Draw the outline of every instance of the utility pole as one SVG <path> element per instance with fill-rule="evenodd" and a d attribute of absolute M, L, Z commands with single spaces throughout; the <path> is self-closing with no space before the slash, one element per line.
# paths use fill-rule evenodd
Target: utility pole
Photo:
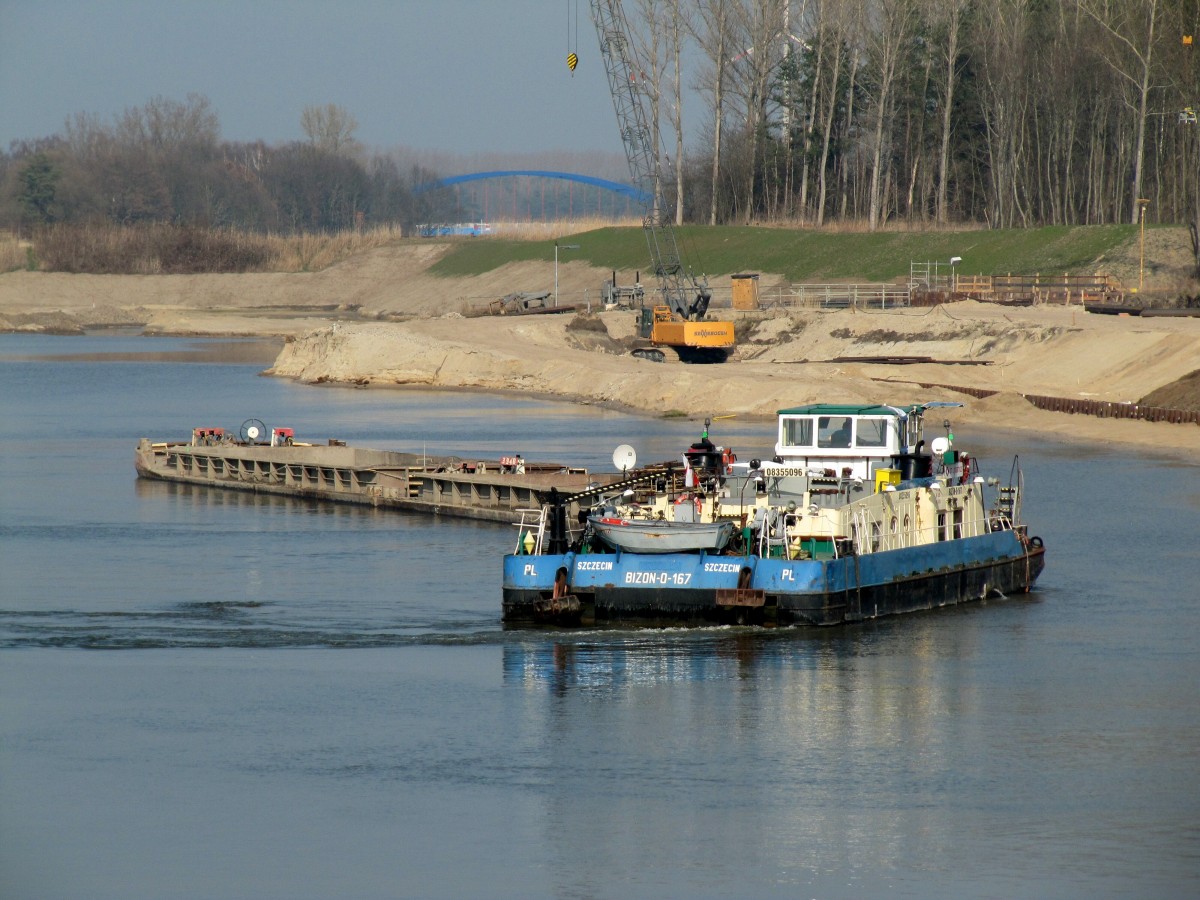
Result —
<path fill-rule="evenodd" d="M 575 244 L 570 244 L 560 245 L 556 240 L 555 245 L 555 262 L 554 285 L 554 306 L 558 308 L 559 302 L 559 280 L 558 276 L 559 254 L 559 250 L 575 250 L 579 249 L 579 245 Z"/>

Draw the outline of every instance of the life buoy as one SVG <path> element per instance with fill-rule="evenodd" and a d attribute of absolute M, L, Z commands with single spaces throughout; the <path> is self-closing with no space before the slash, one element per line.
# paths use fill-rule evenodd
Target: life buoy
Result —
<path fill-rule="evenodd" d="M 702 501 L 700 497 L 695 495 L 691 496 L 687 494 L 681 494 L 674 502 L 675 506 L 687 502 L 690 500 L 694 503 L 696 514 L 700 515 L 702 511 Z"/>
<path fill-rule="evenodd" d="M 722 451 L 722 461 L 726 474 L 732 474 L 733 470 L 733 464 L 736 460 L 736 455 L 730 450 L 726 449 Z"/>

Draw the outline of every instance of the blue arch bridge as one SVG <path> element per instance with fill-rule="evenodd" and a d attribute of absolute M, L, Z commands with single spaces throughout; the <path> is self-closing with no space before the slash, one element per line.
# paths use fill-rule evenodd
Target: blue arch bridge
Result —
<path fill-rule="evenodd" d="M 412 189 L 415 195 L 441 189 L 455 189 L 457 205 L 463 215 L 477 221 L 466 224 L 421 226 L 422 234 L 481 234 L 487 222 L 500 219 L 516 222 L 555 221 L 565 219 L 593 218 L 617 221 L 641 216 L 651 199 L 647 193 L 634 186 L 583 174 L 545 170 L 500 170 L 451 176 L 419 185 Z"/>

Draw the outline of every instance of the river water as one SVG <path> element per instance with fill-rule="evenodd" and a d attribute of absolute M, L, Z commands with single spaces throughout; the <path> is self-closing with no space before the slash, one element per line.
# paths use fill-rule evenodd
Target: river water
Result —
<path fill-rule="evenodd" d="M 516 540 L 509 527 L 139 482 L 132 467 L 137 438 L 184 440 L 195 425 L 236 428 L 247 418 L 295 428 L 300 439 L 493 458 L 510 453 L 610 471 L 613 448 L 629 442 L 644 462 L 672 458 L 696 436 L 700 424 L 520 398 L 446 392 L 310 387 L 256 375 L 273 357 L 264 346 L 115 335 L 79 337 L 0 335 L 0 895 L 6 898 L 253 897 L 1194 897 L 1200 890 L 1200 466 L 1123 450 L 960 432 L 957 439 L 1003 477 L 1018 452 L 1028 481 L 1024 515 L 1048 546 L 1046 570 L 1034 594 L 834 630 L 505 631 L 500 624 L 500 557 Z M 718 420 L 712 436 L 747 457 L 771 444 L 769 422 Z"/>

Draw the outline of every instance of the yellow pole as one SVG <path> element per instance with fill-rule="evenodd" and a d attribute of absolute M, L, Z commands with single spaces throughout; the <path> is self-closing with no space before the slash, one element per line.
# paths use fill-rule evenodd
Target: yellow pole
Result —
<path fill-rule="evenodd" d="M 1137 202 L 1139 206 L 1140 240 L 1139 279 L 1139 293 L 1143 292 L 1144 276 L 1144 241 L 1145 223 L 1144 223 L 1146 207 L 1150 201 L 1147 199 L 1139 198 Z"/>

